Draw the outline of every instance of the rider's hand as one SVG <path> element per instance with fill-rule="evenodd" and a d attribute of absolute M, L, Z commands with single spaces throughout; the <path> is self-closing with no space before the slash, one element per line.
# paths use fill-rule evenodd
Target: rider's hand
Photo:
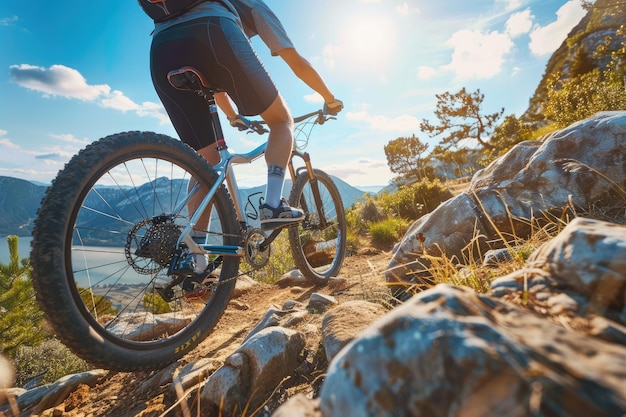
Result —
<path fill-rule="evenodd" d="M 243 116 L 239 115 L 232 119 L 228 118 L 231 126 L 236 128 L 240 131 L 244 131 L 248 129 L 249 128 L 251 123 L 248 119 Z"/>
<path fill-rule="evenodd" d="M 328 115 L 335 115 L 339 113 L 343 108 L 343 102 L 340 100 L 336 100 L 332 102 L 325 103 L 324 106 L 323 112 Z"/>

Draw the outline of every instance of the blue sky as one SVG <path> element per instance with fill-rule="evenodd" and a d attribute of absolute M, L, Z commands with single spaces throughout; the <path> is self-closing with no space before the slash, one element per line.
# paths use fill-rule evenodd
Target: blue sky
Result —
<path fill-rule="evenodd" d="M 314 64 L 345 107 L 338 120 L 315 129 L 308 148 L 315 166 L 356 186 L 386 185 L 394 175 L 388 169 L 383 148 L 390 140 L 415 134 L 425 142 L 429 139 L 418 130 L 421 119 L 434 120 L 435 94 L 480 89 L 485 95 L 484 112 L 505 108 L 505 114 L 522 115 L 543 74 L 549 58 L 584 15 L 579 0 L 297 0 L 266 0 L 283 22 L 298 50 Z M 155 93 L 149 77 L 148 55 L 152 25 L 134 0 L 95 2 L 64 0 L 58 2 L 26 0 L 0 3 L 0 175 L 49 183 L 66 161 L 86 144 L 112 133 L 131 130 L 151 130 L 177 137 Z M 271 57 L 266 47 L 258 39 L 252 41 L 295 116 L 321 107 L 321 99 L 297 79 L 278 57 Z M 262 161 L 240 169 L 238 178 L 242 186 L 264 184 L 266 167 Z M 230 147 L 236 151 L 246 151 L 262 139 L 226 127 L 225 131 Z"/>

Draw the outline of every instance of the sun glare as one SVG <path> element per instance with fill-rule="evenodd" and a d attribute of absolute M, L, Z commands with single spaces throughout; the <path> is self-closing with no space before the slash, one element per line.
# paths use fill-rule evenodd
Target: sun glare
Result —
<path fill-rule="evenodd" d="M 344 55 L 344 59 L 349 63 L 360 66 L 362 70 L 384 66 L 392 55 L 396 42 L 396 38 L 395 29 L 390 19 L 383 16 L 365 15 L 355 15 L 345 23 L 342 41 L 342 51 Z"/>

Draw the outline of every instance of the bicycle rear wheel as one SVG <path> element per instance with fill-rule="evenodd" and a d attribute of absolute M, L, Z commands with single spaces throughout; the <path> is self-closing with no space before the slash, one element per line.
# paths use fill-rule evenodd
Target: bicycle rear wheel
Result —
<path fill-rule="evenodd" d="M 289 240 L 296 265 L 302 274 L 314 283 L 322 285 L 326 284 L 331 277 L 335 276 L 339 273 L 345 256 L 346 246 L 346 222 L 342 199 L 336 186 L 328 174 L 320 170 L 314 169 L 316 179 L 311 182 L 307 172 L 299 173 L 289 199 L 291 205 L 302 209 L 305 213 L 305 220 L 296 226 L 289 228 Z"/>
<path fill-rule="evenodd" d="M 39 303 L 55 333 L 71 350 L 94 366 L 123 371 L 161 368 L 188 353 L 210 333 L 228 305 L 238 271 L 239 257 L 214 257 L 210 259 L 212 282 L 204 284 L 203 302 L 190 301 L 188 290 L 203 285 L 182 275 L 167 275 L 168 268 L 185 255 L 184 248 L 177 248 L 177 242 L 190 217 L 185 203 L 190 179 L 197 180 L 206 193 L 217 176 L 210 166 L 188 146 L 167 136 L 145 132 L 129 132 L 110 136 L 90 145 L 74 157 L 57 176 L 42 202 L 33 234 L 32 253 L 33 281 Z M 209 236 L 216 245 L 239 245 L 238 228 L 231 199 L 224 188 L 220 187 L 212 202 Z"/>

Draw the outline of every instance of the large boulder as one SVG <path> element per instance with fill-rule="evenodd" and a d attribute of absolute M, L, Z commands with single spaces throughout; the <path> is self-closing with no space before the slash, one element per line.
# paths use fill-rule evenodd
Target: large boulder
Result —
<path fill-rule="evenodd" d="M 555 238 L 544 244 L 531 255 L 524 268 L 494 281 L 490 294 L 482 295 L 468 289 L 442 284 L 417 295 L 376 322 L 342 350 L 331 363 L 321 392 L 319 407 L 324 417 L 375 416 L 422 416 L 445 415 L 483 416 L 620 416 L 626 414 L 626 392 L 623 387 L 626 361 L 626 226 L 588 219 L 575 219 Z"/>
<path fill-rule="evenodd" d="M 528 238 L 535 222 L 540 222 L 543 216 L 562 215 L 565 210 L 572 217 L 577 210 L 589 208 L 626 185 L 626 112 L 605 112 L 544 137 L 541 141 L 529 141 L 518 144 L 505 155 L 474 175 L 467 191 L 446 202 L 414 223 L 394 250 L 386 277 L 389 282 L 410 281 L 427 274 L 429 263 L 428 256 L 445 256 L 450 259 L 464 259 L 463 251 L 470 243 L 479 247 L 474 253 L 483 253 L 487 250 L 504 246 L 503 239 Z"/>
<path fill-rule="evenodd" d="M 280 384 L 282 380 L 294 372 L 303 359 L 300 354 L 305 344 L 304 337 L 300 332 L 276 326 L 272 326 L 260 331 L 246 341 L 231 355 L 227 358 L 223 366 L 208 378 L 201 393 L 201 402 L 227 415 L 231 415 L 242 410 L 247 406 L 253 410 L 271 395 L 272 391 Z"/>
<path fill-rule="evenodd" d="M 339 354 L 331 364 L 321 392 L 320 407 L 323 417 L 398 416 L 434 416 L 455 415 L 488 417 L 545 415 L 556 416 L 619 416 L 626 412 L 626 395 L 623 385 L 626 368 L 626 347 L 587 337 L 567 330 L 524 309 L 465 289 L 442 284 L 430 290 L 424 291 L 384 317 Z"/>

